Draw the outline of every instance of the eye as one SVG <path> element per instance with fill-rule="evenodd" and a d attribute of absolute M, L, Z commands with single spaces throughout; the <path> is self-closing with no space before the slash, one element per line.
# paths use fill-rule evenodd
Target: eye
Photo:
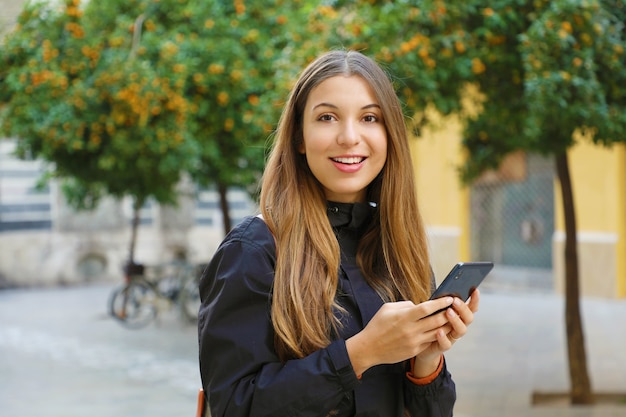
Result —
<path fill-rule="evenodd" d="M 335 120 L 334 116 L 333 116 L 330 114 L 323 114 L 318 117 L 319 122 L 320 121 L 331 121 Z"/>
<path fill-rule="evenodd" d="M 375 115 L 370 114 L 363 117 L 363 120 L 368 123 L 375 123 L 379 121 L 379 118 Z"/>

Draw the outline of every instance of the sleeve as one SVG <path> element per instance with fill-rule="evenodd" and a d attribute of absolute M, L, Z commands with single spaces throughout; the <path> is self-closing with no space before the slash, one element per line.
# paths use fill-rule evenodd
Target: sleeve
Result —
<path fill-rule="evenodd" d="M 456 392 L 455 385 L 447 369 L 444 357 L 443 362 L 443 366 L 437 377 L 430 383 L 423 385 L 419 385 L 415 384 L 406 378 L 404 383 L 405 399 L 405 404 L 411 416 L 450 417 L 453 415 L 453 409 L 456 399 Z"/>
<path fill-rule="evenodd" d="M 199 342 L 200 368 L 203 387 L 207 395 L 212 417 L 263 416 L 323 416 L 359 383 L 351 366 L 344 341 L 339 339 L 327 347 L 313 353 L 305 358 L 281 362 L 274 351 L 273 343 L 274 334 L 270 318 L 270 301 L 274 270 L 273 239 L 271 245 L 260 245 L 254 240 L 238 239 L 224 242 L 217 251 L 204 273 L 200 286 L 202 304 L 199 317 Z"/>

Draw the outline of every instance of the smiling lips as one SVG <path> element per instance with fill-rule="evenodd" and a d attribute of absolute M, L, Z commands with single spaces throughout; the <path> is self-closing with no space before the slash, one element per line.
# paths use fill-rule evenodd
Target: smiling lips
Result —
<path fill-rule="evenodd" d="M 366 159 L 365 157 L 353 156 L 348 157 L 339 157 L 331 158 L 331 160 L 337 169 L 343 172 L 348 173 L 352 173 L 358 171 L 362 167 L 363 163 Z"/>

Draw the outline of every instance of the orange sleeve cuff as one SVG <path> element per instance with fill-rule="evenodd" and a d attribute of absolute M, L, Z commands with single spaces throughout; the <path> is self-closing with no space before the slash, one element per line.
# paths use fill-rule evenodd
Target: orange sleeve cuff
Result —
<path fill-rule="evenodd" d="M 439 375 L 443 368 L 444 361 L 444 357 L 445 356 L 441 355 L 439 364 L 436 370 L 432 374 L 422 378 L 418 378 L 413 375 L 411 371 L 406 372 L 407 378 L 413 383 L 417 385 L 426 385 L 432 382 Z M 413 369 L 415 359 L 413 357 L 410 362 L 411 369 Z"/>

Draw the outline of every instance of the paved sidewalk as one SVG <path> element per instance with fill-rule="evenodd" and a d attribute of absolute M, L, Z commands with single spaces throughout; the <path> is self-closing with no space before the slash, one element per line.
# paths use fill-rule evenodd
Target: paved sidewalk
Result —
<path fill-rule="evenodd" d="M 184 324 L 174 312 L 166 313 L 159 324 L 138 330 L 129 330 L 107 316 L 107 300 L 113 285 L 93 285 L 88 287 L 0 291 L 0 417 L 44 416 L 49 417 L 190 417 L 195 416 L 197 390 L 200 385 L 197 354 L 196 326 Z"/>
<path fill-rule="evenodd" d="M 592 407 L 550 406 L 531 406 L 532 392 L 566 392 L 569 388 L 569 382 L 565 335 L 564 300 L 562 296 L 544 292 L 507 291 L 484 288 L 481 294 L 481 306 L 470 332 L 447 355 L 450 370 L 456 382 L 458 398 L 454 416 L 461 417 L 558 417 L 564 416 L 585 417 L 626 417 L 626 403 L 620 406 L 596 405 Z M 588 366 L 594 392 L 626 393 L 626 300 L 613 300 L 584 298 L 581 304 L 586 342 Z"/>
<path fill-rule="evenodd" d="M 128 330 L 106 316 L 106 305 L 111 285 L 94 285 L 76 288 L 0 291 L 0 417 L 17 417 L 41 415 L 55 417 L 182 417 L 195 415 L 196 393 L 200 383 L 197 362 L 197 342 L 195 326 L 183 325 L 174 313 L 165 314 L 160 324 L 139 330 Z M 457 384 L 458 399 L 455 417 L 626 417 L 626 406 L 562 407 L 551 406 L 533 407 L 530 402 L 533 391 L 566 391 L 568 384 L 562 297 L 551 293 L 491 288 L 487 286 L 483 290 L 481 308 L 470 331 L 447 356 L 450 370 Z M 594 391 L 626 392 L 626 301 L 583 299 L 583 310 L 589 365 Z"/>

